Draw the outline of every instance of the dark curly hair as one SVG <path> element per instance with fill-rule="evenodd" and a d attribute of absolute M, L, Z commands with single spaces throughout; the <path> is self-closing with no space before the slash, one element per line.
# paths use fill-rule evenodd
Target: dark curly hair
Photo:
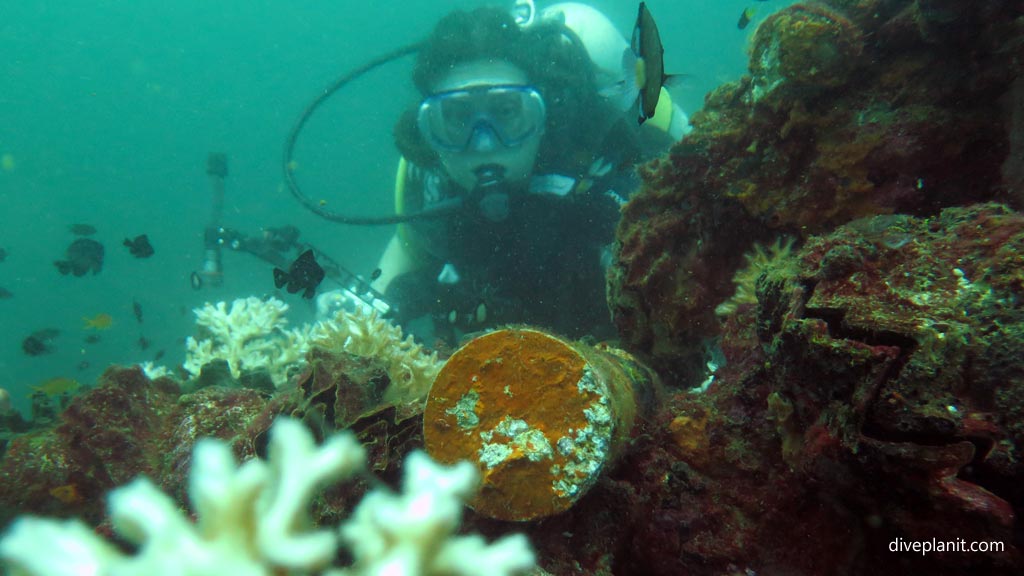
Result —
<path fill-rule="evenodd" d="M 539 23 L 523 30 L 506 10 L 495 7 L 483 7 L 469 12 L 455 11 L 442 19 L 420 49 L 413 73 L 414 84 L 422 95 L 428 95 L 431 88 L 456 65 L 480 59 L 491 59 L 507 61 L 524 71 L 532 85 L 541 93 L 547 108 L 548 119 L 537 162 L 538 170 L 582 175 L 592 160 L 593 147 L 599 146 L 609 125 L 599 119 L 614 118 L 615 114 L 598 95 L 594 68 L 585 49 L 573 32 L 559 22 Z M 395 131 L 398 147 L 409 160 L 423 165 L 437 165 L 437 156 L 423 140 L 415 126 L 415 111 L 410 109 L 398 120 Z"/>

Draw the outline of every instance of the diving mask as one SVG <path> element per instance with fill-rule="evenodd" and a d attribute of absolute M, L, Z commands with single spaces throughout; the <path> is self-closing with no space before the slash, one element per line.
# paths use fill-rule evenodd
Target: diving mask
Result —
<path fill-rule="evenodd" d="M 444 91 L 428 96 L 419 107 L 417 121 L 421 133 L 431 146 L 440 151 L 457 152 L 492 146 L 494 138 L 506 148 L 518 147 L 535 135 L 543 132 L 546 115 L 545 105 L 539 92 L 532 87 L 521 85 L 487 85 Z"/>

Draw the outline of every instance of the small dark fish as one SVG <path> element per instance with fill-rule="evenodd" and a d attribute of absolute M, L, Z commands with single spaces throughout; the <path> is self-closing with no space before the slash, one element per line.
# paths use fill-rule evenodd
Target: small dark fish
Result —
<path fill-rule="evenodd" d="M 291 264 L 287 272 L 279 268 L 273 268 L 275 286 L 279 288 L 286 287 L 287 292 L 293 294 L 303 290 L 302 297 L 309 299 L 313 298 L 317 287 L 322 281 L 325 275 L 323 268 L 317 263 L 312 250 L 306 250 Z"/>
<path fill-rule="evenodd" d="M 141 334 L 137 342 L 140 349 L 143 350 L 147 350 L 150 346 L 150 342 L 143 336 Z"/>
<path fill-rule="evenodd" d="M 202 288 L 203 284 L 203 280 L 201 276 L 198 272 L 194 271 L 190 275 L 190 285 L 193 290 L 198 290 Z"/>
<path fill-rule="evenodd" d="M 100 243 L 90 239 L 81 238 L 71 243 L 66 251 L 66 259 L 62 261 L 55 261 L 54 264 L 62 275 L 72 274 L 78 277 L 84 276 L 90 270 L 94 275 L 99 273 L 102 269 L 104 257 L 104 248 Z"/>
<path fill-rule="evenodd" d="M 9 299 L 13 297 L 13 293 L 6 289 L 2 287 L 0 287 L 0 299 Z"/>
<path fill-rule="evenodd" d="M 38 356 L 53 353 L 54 349 L 51 342 L 60 334 L 59 330 L 53 329 L 44 329 L 35 332 L 23 340 L 22 345 L 23 352 L 30 356 Z"/>
<path fill-rule="evenodd" d="M 133 301 L 133 312 L 136 319 L 139 324 L 143 323 L 143 311 L 141 305 L 137 301 Z"/>
<path fill-rule="evenodd" d="M 155 355 L 153 359 L 153 363 L 157 362 L 163 358 L 165 354 L 165 350 L 161 348 Z"/>
<path fill-rule="evenodd" d="M 76 223 L 68 226 L 69 231 L 76 235 L 81 236 L 90 236 L 96 233 L 97 229 L 92 225 L 80 223 Z"/>
<path fill-rule="evenodd" d="M 90 363 L 86 360 L 82 360 L 82 361 L 78 363 L 77 368 L 78 371 L 83 371 L 89 368 L 90 367 Z"/>
<path fill-rule="evenodd" d="M 146 234 L 142 234 L 132 239 L 127 238 L 123 241 L 123 245 L 128 248 L 130 253 L 137 258 L 147 258 L 151 256 L 155 253 L 153 248 Z"/>
<path fill-rule="evenodd" d="M 24 353 L 30 356 L 38 356 L 51 353 L 53 352 L 53 347 L 43 340 L 33 336 L 29 336 L 22 341 L 22 348 Z"/>
<path fill-rule="evenodd" d="M 0 262 L 2 262 L 7 258 L 8 254 L 7 250 L 1 247 L 0 248 Z"/>
<path fill-rule="evenodd" d="M 102 339 L 100 335 L 96 334 L 91 334 L 84 337 L 84 342 L 91 344 L 99 343 Z"/>
<path fill-rule="evenodd" d="M 375 269 L 374 269 L 370 276 L 370 280 L 373 281 L 377 279 L 381 276 L 382 272 L 382 268 L 377 268 Z"/>
<path fill-rule="evenodd" d="M 756 12 L 756 9 L 752 7 L 748 7 L 742 11 L 742 12 L 737 23 L 737 28 L 741 30 L 745 29 L 748 26 Z"/>

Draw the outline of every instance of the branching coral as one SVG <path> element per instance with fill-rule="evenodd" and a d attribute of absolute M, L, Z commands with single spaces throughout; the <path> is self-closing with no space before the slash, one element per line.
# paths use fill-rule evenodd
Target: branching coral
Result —
<path fill-rule="evenodd" d="M 390 400 L 400 402 L 415 402 L 424 398 L 443 363 L 438 360 L 436 352 L 427 354 L 411 335 L 403 338 L 402 330 L 379 316 L 377 312 L 359 309 L 355 312 L 342 311 L 332 320 L 322 322 L 315 327 L 312 333 L 313 344 L 334 351 L 343 351 L 362 357 L 374 358 L 388 374 L 391 384 L 387 392 Z"/>
<path fill-rule="evenodd" d="M 208 303 L 201 308 L 194 309 L 197 323 L 203 333 L 209 337 L 198 340 L 190 336 L 186 342 L 187 350 L 184 368 L 193 375 L 198 375 L 204 365 L 214 360 L 226 361 L 234 378 L 238 378 L 243 370 L 267 369 L 275 385 L 280 386 L 286 383 L 289 369 L 303 360 L 312 328 L 306 326 L 291 330 L 286 330 L 288 305 L 273 298 L 264 300 L 254 297 L 233 300 L 229 308 L 226 302 L 219 302 L 215 305 Z"/>
<path fill-rule="evenodd" d="M 355 312 L 340 311 L 334 319 L 288 330 L 285 315 L 289 306 L 273 298 L 264 301 L 254 297 L 236 300 L 229 306 L 224 301 L 194 309 L 198 325 L 209 338 L 187 340 L 186 370 L 196 376 L 204 364 L 219 359 L 227 362 L 233 377 L 238 378 L 243 370 L 266 369 L 277 387 L 283 385 L 287 380 L 290 370 L 303 362 L 310 345 L 315 344 L 335 352 L 342 351 L 362 357 L 373 358 L 388 375 L 391 381 L 389 392 L 392 401 L 411 402 L 423 399 L 442 364 L 435 354 L 428 354 L 410 336 L 403 338 L 402 330 L 380 317 L 375 310 L 359 309 Z"/>
<path fill-rule="evenodd" d="M 204 438 L 195 448 L 189 490 L 197 522 L 193 523 L 174 501 L 144 477 L 112 492 L 108 500 L 113 528 L 138 549 L 136 554 L 124 554 L 80 522 L 21 517 L 0 541 L 0 556 L 15 576 L 67 576 L 90 574 L 164 576 L 213 576 L 217 575 L 266 576 L 274 574 L 350 576 L 387 574 L 397 576 L 430 575 L 519 574 L 534 567 L 534 557 L 524 536 L 512 534 L 489 546 L 478 536 L 452 536 L 460 522 L 462 502 L 474 492 L 477 481 L 476 468 L 465 462 L 446 470 L 421 453 L 409 455 L 400 496 L 377 489 L 366 496 L 340 531 L 310 529 L 306 510 L 316 490 L 331 481 L 352 477 L 365 467 L 365 451 L 350 433 L 339 434 L 318 447 L 309 431 L 295 420 L 281 419 L 271 429 L 268 461 L 253 459 L 238 467 L 226 442 Z M 340 541 L 349 546 L 355 563 L 348 568 L 332 568 Z"/>

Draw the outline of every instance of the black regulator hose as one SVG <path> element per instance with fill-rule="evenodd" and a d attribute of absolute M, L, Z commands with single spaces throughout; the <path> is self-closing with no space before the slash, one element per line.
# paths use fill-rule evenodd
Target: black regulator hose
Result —
<path fill-rule="evenodd" d="M 284 179 L 291 194 L 304 207 L 322 218 L 339 223 L 353 225 L 387 225 L 429 218 L 435 218 L 454 211 L 459 206 L 450 206 L 445 208 L 406 214 L 378 217 L 357 217 L 331 211 L 308 197 L 301 190 L 294 176 L 293 154 L 297 139 L 308 120 L 319 107 L 339 90 L 351 82 L 376 68 L 392 61 L 417 52 L 423 43 L 415 43 L 403 47 L 372 60 L 340 77 L 312 101 L 307 106 L 294 124 L 285 142 L 283 161 Z"/>

